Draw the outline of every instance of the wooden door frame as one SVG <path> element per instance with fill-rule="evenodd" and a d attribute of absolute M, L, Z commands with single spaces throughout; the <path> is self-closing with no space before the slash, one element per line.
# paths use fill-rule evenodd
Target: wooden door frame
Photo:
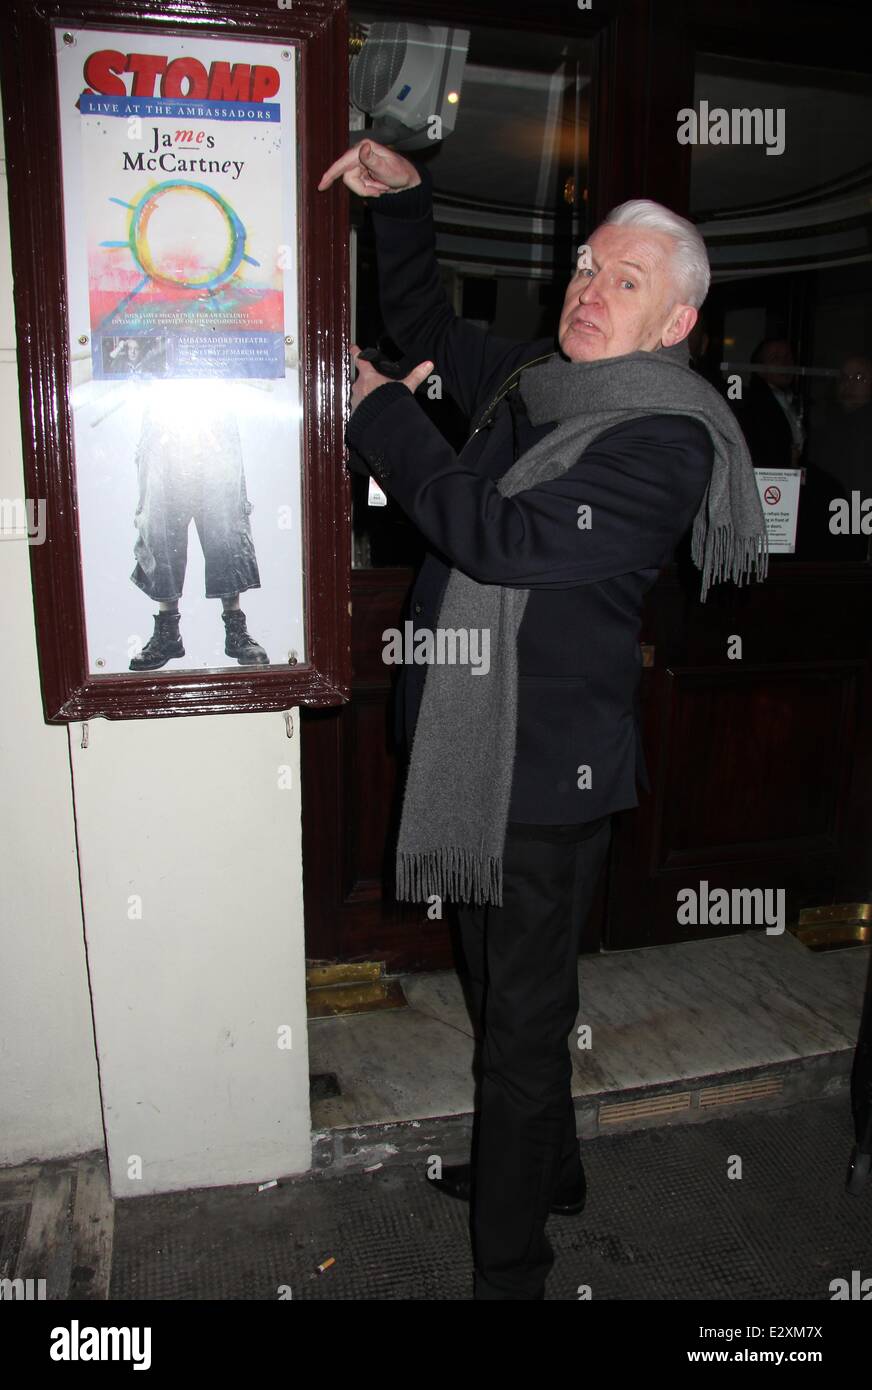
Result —
<path fill-rule="evenodd" d="M 329 960 L 377 956 L 393 970 L 449 968 L 456 955 L 451 912 L 441 921 L 430 921 L 420 906 L 392 902 L 383 896 L 392 879 L 388 862 L 381 880 L 358 877 L 349 832 L 355 809 L 348 804 L 350 763 L 355 757 L 355 711 L 363 704 L 387 700 L 390 682 L 386 667 L 376 671 L 352 621 L 352 708 L 301 713 L 304 905 L 308 958 Z M 453 0 L 409 0 L 402 12 L 410 18 L 544 32 L 574 33 L 594 40 L 592 84 L 589 212 L 598 221 L 613 204 L 642 192 L 641 177 L 662 196 L 675 185 L 675 161 L 663 158 L 656 169 L 650 158 L 657 121 L 647 110 L 651 98 L 666 99 L 666 86 L 632 80 L 633 64 L 647 64 L 647 44 L 666 42 L 651 20 L 653 0 L 599 0 L 591 12 L 579 10 L 575 0 L 544 0 L 533 9 L 521 0 L 510 0 L 496 7 Z M 412 583 L 412 570 L 353 570 L 351 576 L 352 612 L 377 607 L 384 596 Z M 585 929 L 584 946 L 596 950 L 604 928 L 605 896 L 602 888 Z M 396 0 L 378 0 L 362 8 L 396 18 Z M 619 160 L 608 157 L 618 142 L 626 157 Z"/>
<path fill-rule="evenodd" d="M 591 12 L 579 10 L 574 0 L 544 0 L 533 9 L 523 0 L 508 0 L 492 7 L 455 0 L 407 0 L 401 11 L 411 19 L 579 34 L 593 39 L 589 208 L 594 223 L 615 205 L 631 197 L 649 196 L 686 215 L 689 207 L 691 148 L 663 140 L 664 128 L 675 129 L 676 110 L 693 104 L 695 60 L 699 47 L 748 54 L 751 34 L 755 56 L 780 54 L 782 60 L 838 65 L 837 33 L 818 34 L 819 10 L 808 0 L 774 0 L 763 12 L 756 0 L 737 0 L 727 21 L 717 0 L 597 0 Z M 354 752 L 349 709 L 305 717 L 302 723 L 304 886 L 307 939 L 324 958 L 349 957 L 342 914 L 354 911 L 363 955 L 367 939 L 377 942 L 377 952 L 398 969 L 444 968 L 453 964 L 449 923 L 423 922 L 404 905 L 387 921 L 376 881 L 357 882 L 348 856 L 345 769 Z M 622 848 L 610 878 L 612 890 L 631 850 L 638 858 L 640 902 L 644 902 L 645 845 L 651 845 L 650 799 L 642 797 L 641 809 L 615 817 L 616 845 Z M 603 940 L 614 949 L 626 948 L 632 905 L 627 892 L 620 915 L 606 928 L 606 899 L 603 893 L 588 925 L 582 948 L 592 950 Z M 371 570 L 352 573 L 354 602 L 374 602 L 380 586 L 411 583 L 412 571 Z M 382 699 L 387 685 L 366 668 L 366 653 L 353 651 L 352 701 Z M 658 700 L 666 673 L 657 669 L 643 673 L 643 700 L 656 737 Z M 650 597 L 646 623 L 662 627 L 656 612 L 672 610 L 669 595 L 658 584 Z M 397 0 L 373 0 L 362 9 L 396 19 Z M 658 663 L 670 655 L 662 633 L 642 628 L 645 641 L 661 642 Z M 680 584 L 677 568 L 669 567 L 662 582 L 668 588 Z M 378 913 L 379 935 L 367 938 Z M 649 751 L 653 782 L 656 776 L 656 757 Z"/>

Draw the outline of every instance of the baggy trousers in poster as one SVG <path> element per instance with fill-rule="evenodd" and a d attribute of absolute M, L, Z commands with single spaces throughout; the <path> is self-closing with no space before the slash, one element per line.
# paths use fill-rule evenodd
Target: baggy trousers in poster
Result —
<path fill-rule="evenodd" d="M 261 585 L 249 518 L 252 508 L 247 496 L 239 433 L 234 413 L 226 403 L 211 402 L 208 413 L 180 409 L 177 397 L 172 408 L 162 401 L 150 402 L 145 408 L 136 457 L 139 493 L 134 521 L 139 533 L 133 549 L 137 563 L 130 577 L 153 601 L 176 601 L 184 591 L 189 523 L 194 520 L 205 561 L 205 593 L 207 598 L 229 597 Z"/>
<path fill-rule="evenodd" d="M 473 1133 L 471 1227 L 477 1299 L 533 1299 L 543 1297 L 545 1279 L 555 1259 L 544 1229 L 554 1192 L 580 1179 L 581 1165 L 571 1093 L 572 1065 L 568 1041 L 578 1013 L 578 953 L 582 928 L 588 916 L 611 836 L 611 819 L 606 817 L 586 825 L 537 827 L 508 823 L 503 862 L 503 907 L 458 908 L 461 936 L 476 1017 L 477 1034 L 481 1034 L 477 1108 Z"/>

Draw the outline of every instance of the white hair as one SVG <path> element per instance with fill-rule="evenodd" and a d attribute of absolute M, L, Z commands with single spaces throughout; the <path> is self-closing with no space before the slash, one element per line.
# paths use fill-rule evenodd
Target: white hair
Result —
<path fill-rule="evenodd" d="M 703 237 L 693 223 L 660 204 L 648 199 L 634 199 L 617 206 L 604 219 L 604 225 L 635 226 L 668 234 L 676 242 L 671 262 L 675 286 L 681 302 L 700 308 L 708 292 L 711 276 L 709 260 Z"/>

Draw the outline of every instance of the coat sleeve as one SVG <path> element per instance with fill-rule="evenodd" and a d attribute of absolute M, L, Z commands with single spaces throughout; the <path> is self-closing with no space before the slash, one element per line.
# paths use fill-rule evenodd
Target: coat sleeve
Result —
<path fill-rule="evenodd" d="M 414 188 L 375 199 L 370 208 L 376 243 L 381 311 L 387 330 L 412 366 L 423 360 L 432 360 L 444 386 L 468 417 L 484 406 L 503 381 L 522 363 L 556 349 L 551 338 L 531 342 L 500 337 L 463 320 L 455 313 L 442 282 L 436 254 L 432 206 L 432 183 L 428 167 L 415 165 L 423 182 Z"/>
<path fill-rule="evenodd" d="M 576 464 L 560 477 L 506 499 L 491 480 L 467 467 L 417 405 L 402 383 L 390 383 L 371 392 L 348 426 L 348 443 L 364 458 L 376 478 L 426 538 L 452 564 L 479 582 L 530 588 L 566 588 L 667 564 L 699 505 L 710 476 L 713 450 L 708 432 L 697 420 L 678 415 L 644 417 L 614 428 L 589 445 Z"/>

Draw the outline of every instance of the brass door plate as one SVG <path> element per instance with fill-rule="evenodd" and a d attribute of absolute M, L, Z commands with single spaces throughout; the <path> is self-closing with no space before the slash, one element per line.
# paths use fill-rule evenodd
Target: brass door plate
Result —
<path fill-rule="evenodd" d="M 332 985 L 307 990 L 307 1014 L 310 1019 L 350 1014 L 357 1014 L 389 1009 L 395 1009 L 409 1007 L 398 978 L 384 978 L 376 981 Z"/>
<path fill-rule="evenodd" d="M 385 972 L 385 961 L 371 961 L 341 962 L 323 961 L 319 962 L 310 960 L 307 964 L 306 975 L 307 989 L 353 983 L 359 983 L 381 979 Z"/>
<path fill-rule="evenodd" d="M 804 909 L 800 912 L 798 925 L 788 928 L 794 936 L 811 950 L 820 951 L 872 944 L 872 903 L 845 903 Z"/>

